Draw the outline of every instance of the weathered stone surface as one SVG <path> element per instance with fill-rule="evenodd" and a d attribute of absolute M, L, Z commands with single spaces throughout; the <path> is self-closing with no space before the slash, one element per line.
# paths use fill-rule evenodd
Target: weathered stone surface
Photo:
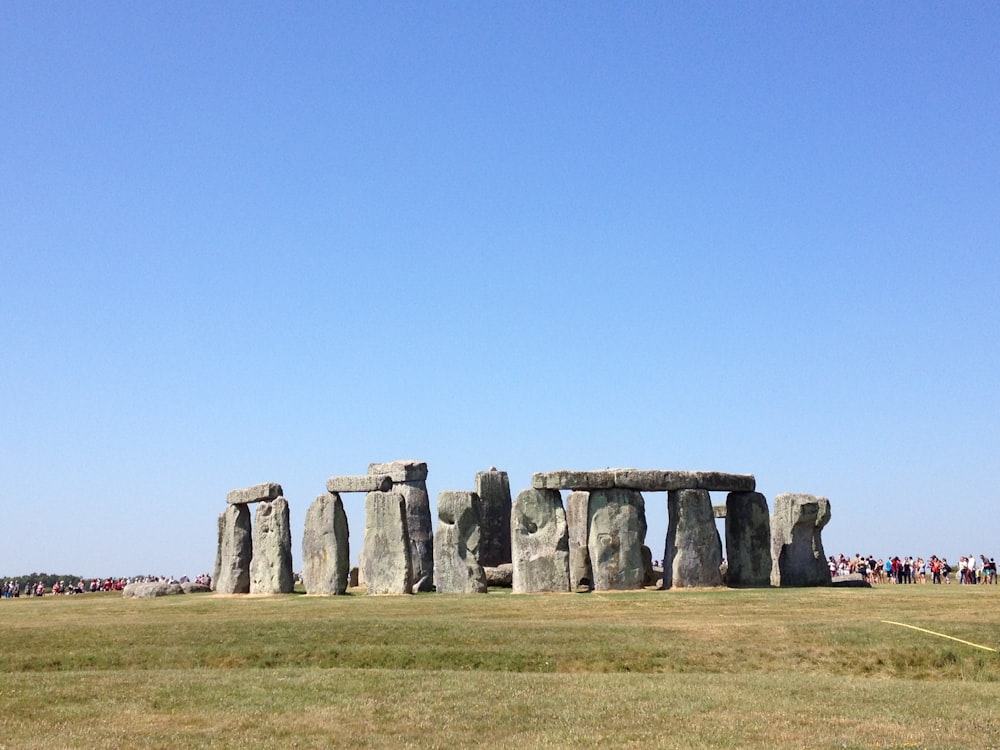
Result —
<path fill-rule="evenodd" d="M 769 587 L 772 568 L 770 516 L 766 499 L 762 494 L 754 492 L 728 493 L 725 509 L 726 556 L 727 560 L 726 585 L 733 587 Z"/>
<path fill-rule="evenodd" d="M 643 588 L 644 570 L 641 550 L 647 530 L 643 497 L 638 491 L 626 489 L 594 490 L 589 497 L 588 520 L 588 546 L 595 590 L 627 590 Z"/>
<path fill-rule="evenodd" d="M 360 571 L 359 567 L 355 566 L 350 568 L 349 575 L 349 588 L 357 588 L 360 584 Z"/>
<path fill-rule="evenodd" d="M 514 593 L 569 592 L 569 565 L 568 534 L 565 513 L 558 490 L 528 489 L 519 493 L 513 505 L 511 519 L 511 531 L 513 566 L 512 584 Z"/>
<path fill-rule="evenodd" d="M 372 492 L 367 495 L 365 504 L 366 510 L 364 542 L 361 564 L 363 577 L 369 594 L 378 595 L 400 595 L 412 593 L 413 575 L 410 538 L 408 532 L 405 500 L 402 494 L 395 492 L 390 493 Z"/>
<path fill-rule="evenodd" d="M 429 473 L 426 462 L 411 460 L 399 460 L 390 462 L 374 463 L 369 464 L 368 474 L 373 475 L 383 474 L 389 476 L 393 482 L 425 481 Z"/>
<path fill-rule="evenodd" d="M 477 473 L 475 481 L 476 492 L 480 500 L 480 532 L 479 561 L 485 567 L 493 567 L 512 562 L 511 553 L 510 521 L 512 502 L 508 476 L 507 472 L 492 470 Z"/>
<path fill-rule="evenodd" d="M 223 537 L 226 527 L 226 513 L 221 513 L 218 518 L 217 525 L 217 548 L 212 579 L 212 589 L 215 590 L 220 576 L 222 565 Z"/>
<path fill-rule="evenodd" d="M 487 583 L 488 587 L 511 588 L 513 584 L 513 565 L 508 563 L 497 566 L 484 568 Z"/>
<path fill-rule="evenodd" d="M 615 475 L 615 470 L 583 471 L 558 470 L 553 472 L 541 473 L 535 473 L 532 477 L 532 489 L 547 489 L 560 490 L 564 489 L 579 490 L 606 488 L 614 487 Z"/>
<path fill-rule="evenodd" d="M 184 594 L 199 593 L 206 593 L 212 591 L 211 587 L 204 584 L 193 582 L 182 582 L 180 585 Z"/>
<path fill-rule="evenodd" d="M 845 575 L 832 577 L 831 581 L 831 585 L 835 587 L 862 588 L 872 588 L 871 584 L 859 573 L 854 573 Z"/>
<path fill-rule="evenodd" d="M 393 481 L 390 476 L 383 474 L 368 474 L 370 475 L 338 476 L 329 478 L 326 483 L 327 491 L 331 493 L 346 493 L 359 492 L 366 493 L 374 491 L 388 491 L 392 489 Z"/>
<path fill-rule="evenodd" d="M 271 501 L 262 502 L 257 506 L 253 527 L 253 555 L 250 568 L 250 594 L 290 594 L 294 588 L 294 577 L 292 563 L 292 547 L 289 508 L 286 498 L 280 496 Z"/>
<path fill-rule="evenodd" d="M 340 595 L 346 592 L 349 573 L 349 532 L 347 519 L 340 494 L 328 492 L 317 496 L 306 514 L 302 545 L 302 578 L 307 594 L 320 595 Z"/>
<path fill-rule="evenodd" d="M 484 571 L 478 560 L 480 541 L 480 517 L 479 498 L 476 493 L 463 491 L 446 491 L 439 493 L 437 504 L 439 520 L 435 537 L 434 552 L 435 560 L 434 571 L 436 592 L 444 594 L 455 593 L 486 593 L 487 583 Z"/>
<path fill-rule="evenodd" d="M 251 516 L 248 506 L 244 504 L 230 504 L 220 518 L 219 569 L 214 579 L 215 589 L 219 594 L 245 594 L 250 592 L 250 569 L 253 552 L 253 543 L 251 527 Z"/>
<path fill-rule="evenodd" d="M 771 518 L 771 541 L 772 557 L 771 586 L 797 587 L 830 585 L 831 577 L 821 539 L 821 530 L 829 521 L 831 516 L 829 499 L 812 495 L 787 493 L 775 497 L 774 508 Z"/>
<path fill-rule="evenodd" d="M 589 548 L 589 511 L 590 493 L 585 491 L 575 491 L 568 494 L 565 501 L 565 509 L 568 532 L 570 559 L 570 584 L 572 590 L 592 589 L 594 580 Z"/>
<path fill-rule="evenodd" d="M 648 587 L 657 586 L 662 576 L 662 569 L 658 573 L 653 564 L 653 559 L 651 550 L 647 545 L 642 545 L 641 550 L 643 566 L 643 576 L 642 587 Z"/>
<path fill-rule="evenodd" d="M 171 595 L 184 594 L 185 590 L 181 584 L 163 581 L 159 582 L 140 582 L 127 584 L 122 591 L 124 598 L 151 598 Z"/>
<path fill-rule="evenodd" d="M 388 463 L 374 463 L 369 465 L 369 473 L 388 475 L 393 481 L 392 492 L 402 495 L 405 503 L 407 528 L 411 550 L 412 582 L 420 584 L 420 591 L 430 591 L 433 585 L 434 570 L 433 531 L 429 497 L 426 487 L 427 463 L 410 460 L 402 460 Z"/>
<path fill-rule="evenodd" d="M 670 491 L 682 489 L 701 489 L 713 491 L 754 491 L 756 478 L 752 475 L 729 474 L 720 472 L 702 471 L 646 470 L 627 468 L 592 471 L 577 471 L 561 470 L 553 472 L 533 474 L 531 486 L 537 489 L 585 490 L 619 488 L 641 491 Z"/>
<path fill-rule="evenodd" d="M 716 519 L 725 519 L 727 516 L 727 506 L 724 504 L 717 504 L 713 506 L 713 512 Z"/>
<path fill-rule="evenodd" d="M 232 490 L 227 495 L 227 504 L 248 504 L 269 501 L 273 500 L 282 495 L 283 491 L 280 485 L 276 483 L 271 482 L 261 484 L 246 488 Z"/>
<path fill-rule="evenodd" d="M 710 496 L 707 490 L 686 489 L 671 491 L 668 495 L 668 512 L 669 518 L 664 560 L 663 588 L 682 587 L 721 586 L 722 543 L 717 530 Z"/>

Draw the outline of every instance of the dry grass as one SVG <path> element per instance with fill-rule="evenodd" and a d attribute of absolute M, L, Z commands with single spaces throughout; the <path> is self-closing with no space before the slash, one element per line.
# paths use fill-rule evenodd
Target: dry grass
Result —
<path fill-rule="evenodd" d="M 1000 587 L 888 587 L 872 590 L 788 590 L 653 592 L 605 595 L 443 597 L 231 598 L 200 594 L 145 602 L 100 595 L 0 602 L 0 748 L 84 748 L 555 747 L 586 747 L 607 743 L 622 747 L 705 748 L 895 747 L 1000 748 L 1000 656 L 933 636 L 883 624 L 881 619 L 905 622 L 994 647 L 1000 642 Z"/>

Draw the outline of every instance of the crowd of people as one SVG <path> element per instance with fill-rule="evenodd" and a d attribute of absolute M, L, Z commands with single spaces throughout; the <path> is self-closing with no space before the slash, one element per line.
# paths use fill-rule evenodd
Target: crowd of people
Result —
<path fill-rule="evenodd" d="M 974 554 L 960 557 L 956 566 L 952 566 L 945 557 L 931 555 L 926 561 L 923 557 L 895 556 L 877 559 L 873 556 L 864 556 L 857 554 L 852 558 L 840 553 L 839 557 L 829 556 L 828 563 L 832 577 L 859 573 L 871 584 L 950 584 L 954 581 L 959 584 L 997 584 L 997 567 L 994 559 L 980 554 L 978 560 Z"/>
<path fill-rule="evenodd" d="M 155 576 L 139 576 L 130 578 L 97 578 L 86 581 L 81 579 L 72 584 L 61 580 L 53 582 L 49 588 L 44 581 L 26 583 L 19 580 L 9 580 L 4 582 L 0 588 L 0 598 L 4 599 L 37 596 L 43 596 L 47 594 L 78 594 L 117 591 L 122 591 L 129 583 L 152 582 L 186 583 L 192 581 L 187 575 L 180 578 Z M 211 575 L 203 574 L 196 577 L 194 583 L 211 586 Z"/>

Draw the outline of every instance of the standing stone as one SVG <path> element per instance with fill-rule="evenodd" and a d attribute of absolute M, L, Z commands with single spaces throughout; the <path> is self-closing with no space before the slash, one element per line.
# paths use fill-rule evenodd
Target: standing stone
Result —
<path fill-rule="evenodd" d="M 243 504 L 230 504 L 220 516 L 219 550 L 218 554 L 219 569 L 215 579 L 215 590 L 221 594 L 245 594 L 250 592 L 250 570 L 253 553 L 253 543 L 251 527 L 251 516 L 248 506 Z"/>
<path fill-rule="evenodd" d="M 668 494 L 668 511 L 669 519 L 665 550 L 663 588 L 721 586 L 722 543 L 717 529 L 710 495 L 708 490 L 672 490 Z"/>
<path fill-rule="evenodd" d="M 589 513 L 590 493 L 586 491 L 573 491 L 568 494 L 565 504 L 570 558 L 570 582 L 572 590 L 591 590 L 594 586 L 594 579 L 589 548 Z"/>
<path fill-rule="evenodd" d="M 292 564 L 292 549 L 288 501 L 283 497 L 278 497 L 274 500 L 261 502 L 257 507 L 254 520 L 253 533 L 253 556 L 250 568 L 250 593 L 261 594 L 291 594 L 295 586 Z"/>
<path fill-rule="evenodd" d="M 479 561 L 485 567 L 494 567 L 511 562 L 511 531 L 510 520 L 512 504 L 508 474 L 492 468 L 488 471 L 477 473 L 475 482 L 477 494 L 480 500 L 480 536 Z"/>
<path fill-rule="evenodd" d="M 412 594 L 413 570 L 411 558 L 411 545 L 408 533 L 406 505 L 403 495 L 399 493 L 371 492 L 366 497 L 365 505 L 366 511 L 364 541 L 361 564 L 362 575 L 370 595 L 392 595 Z"/>
<path fill-rule="evenodd" d="M 350 570 L 349 561 L 349 529 L 340 494 L 327 492 L 316 497 L 306 514 L 302 546 L 302 578 L 307 594 L 330 595 L 340 595 L 346 592 Z"/>
<path fill-rule="evenodd" d="M 519 493 L 513 505 L 511 517 L 511 533 L 513 565 L 513 593 L 569 592 L 569 563 L 568 532 L 565 513 L 559 490 L 549 490 L 527 489 Z"/>
<path fill-rule="evenodd" d="M 629 590 L 643 588 L 644 570 L 642 550 L 647 528 L 643 497 L 638 491 L 627 489 L 594 490 L 590 493 L 588 515 L 588 546 L 595 590 Z"/>
<path fill-rule="evenodd" d="M 226 513 L 224 512 L 219 515 L 217 523 L 217 552 L 216 554 L 211 585 L 212 590 L 216 590 L 222 567 L 222 553 L 223 539 L 226 527 Z"/>
<path fill-rule="evenodd" d="M 487 584 L 484 571 L 478 560 L 480 545 L 480 506 L 478 494 L 472 492 L 457 491 L 453 492 L 440 492 L 437 503 L 439 519 L 434 545 L 435 567 L 435 585 L 438 593 L 487 593 Z"/>
<path fill-rule="evenodd" d="M 402 460 L 385 463 L 374 463 L 369 465 L 368 473 L 374 475 L 386 474 L 393 480 L 392 493 L 403 495 L 406 511 L 406 520 L 410 546 L 413 582 L 422 591 L 430 591 L 433 584 L 434 565 L 433 544 L 433 532 L 429 498 L 426 486 L 426 480 L 428 472 L 426 463 L 412 460 Z"/>
<path fill-rule="evenodd" d="M 775 497 L 774 511 L 771 517 L 771 541 L 772 557 L 771 586 L 799 587 L 830 585 L 831 577 L 821 539 L 821 530 L 829 522 L 831 515 L 828 498 L 804 494 L 781 494 Z"/>
<path fill-rule="evenodd" d="M 725 510 L 726 555 L 728 566 L 725 583 L 732 587 L 769 587 L 772 568 L 770 518 L 766 498 L 758 492 L 728 493 Z"/>

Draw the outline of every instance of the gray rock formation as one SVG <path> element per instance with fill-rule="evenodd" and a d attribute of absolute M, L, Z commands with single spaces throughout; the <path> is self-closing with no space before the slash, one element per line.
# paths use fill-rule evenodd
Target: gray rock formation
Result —
<path fill-rule="evenodd" d="M 721 586 L 722 543 L 717 530 L 710 496 L 708 490 L 693 490 L 689 489 L 668 492 L 668 512 L 669 518 L 664 559 L 663 588 Z"/>
<path fill-rule="evenodd" d="M 589 511 L 590 493 L 585 491 L 574 491 L 569 493 L 565 501 L 565 510 L 567 523 L 570 561 L 570 582 L 572 590 L 591 590 L 595 586 L 589 548 Z"/>
<path fill-rule="evenodd" d="M 512 584 L 514 593 L 569 592 L 569 563 L 568 534 L 565 513 L 558 490 L 527 489 L 519 493 L 513 505 L 511 519 L 511 532 L 513 565 Z"/>
<path fill-rule="evenodd" d="M 485 567 L 493 567 L 512 562 L 511 552 L 510 521 L 512 503 L 508 473 L 492 469 L 484 472 L 478 472 L 475 479 L 476 491 L 480 501 L 480 532 L 479 561 Z"/>
<path fill-rule="evenodd" d="M 821 539 L 821 530 L 829 522 L 831 515 L 828 498 L 804 494 L 781 494 L 774 498 L 774 508 L 771 518 L 771 541 L 772 557 L 771 586 L 800 587 L 830 585 L 831 577 Z"/>
<path fill-rule="evenodd" d="M 180 583 L 183 593 L 187 594 L 198 593 L 207 593 L 212 591 L 211 587 L 204 584 L 189 581 Z"/>
<path fill-rule="evenodd" d="M 292 547 L 289 508 L 286 498 L 279 496 L 273 500 L 258 503 L 253 526 L 253 555 L 250 567 L 250 594 L 290 594 L 294 588 L 294 577 L 292 565 Z"/>
<path fill-rule="evenodd" d="M 238 489 L 230 491 L 227 495 L 227 504 L 249 504 L 274 500 L 283 494 L 281 486 L 277 483 L 269 482 L 246 488 Z"/>
<path fill-rule="evenodd" d="M 390 476 L 383 474 L 370 474 L 368 475 L 344 476 L 337 476 L 329 478 L 326 483 L 327 491 L 331 493 L 346 493 L 359 492 L 366 493 L 374 491 L 391 491 L 394 482 Z"/>
<path fill-rule="evenodd" d="M 222 567 L 222 561 L 223 539 L 226 527 L 226 513 L 221 513 L 218 518 L 217 525 L 217 548 L 212 579 L 212 589 L 215 590 L 219 579 Z"/>
<path fill-rule="evenodd" d="M 420 591 L 430 591 L 433 584 L 434 563 L 433 548 L 433 532 L 429 498 L 426 487 L 427 463 L 411 460 L 402 460 L 385 463 L 374 463 L 369 465 L 368 473 L 372 475 L 388 475 L 393 482 L 392 492 L 402 495 L 405 503 L 407 528 L 409 536 L 413 581 L 421 583 Z"/>
<path fill-rule="evenodd" d="M 762 494 L 754 492 L 744 493 L 728 494 L 725 509 L 726 556 L 727 560 L 726 585 L 733 587 L 769 587 L 772 570 L 770 516 L 766 499 Z"/>
<path fill-rule="evenodd" d="M 657 571 L 653 565 L 653 559 L 651 549 L 644 544 L 641 549 L 643 565 L 643 576 L 642 587 L 652 587 L 658 585 L 662 576 L 662 570 Z"/>
<path fill-rule="evenodd" d="M 186 593 L 183 586 L 177 583 L 162 582 L 143 582 L 129 583 L 123 588 L 122 593 L 124 598 L 152 598 L 164 596 L 182 594 Z"/>
<path fill-rule="evenodd" d="M 588 521 L 588 546 L 595 591 L 642 589 L 644 577 L 644 567 L 642 557 L 642 547 L 647 530 L 643 497 L 638 491 L 625 489 L 592 490 L 589 498 Z"/>
<path fill-rule="evenodd" d="M 484 570 L 488 587 L 507 588 L 512 588 L 513 582 L 513 565 L 509 563 L 493 567 L 485 567 Z"/>
<path fill-rule="evenodd" d="M 644 470 L 625 468 L 590 471 L 577 471 L 561 470 L 553 472 L 533 474 L 532 487 L 537 489 L 580 490 L 608 489 L 615 488 L 642 491 L 670 491 L 682 489 L 702 489 L 712 491 L 754 491 L 756 478 L 752 475 L 744 475 L 707 471 Z"/>
<path fill-rule="evenodd" d="M 248 506 L 244 504 L 230 505 L 220 516 L 219 569 L 214 579 L 215 591 L 221 594 L 245 594 L 250 592 L 250 569 L 253 552 L 253 543 L 251 527 L 251 516 Z"/>
<path fill-rule="evenodd" d="M 340 595 L 346 592 L 350 568 L 349 561 L 349 532 L 347 519 L 339 493 L 327 492 L 316 497 L 306 514 L 302 545 L 302 578 L 307 594 L 324 595 Z"/>
<path fill-rule="evenodd" d="M 406 507 L 403 495 L 398 493 L 371 492 L 367 495 L 365 505 L 366 511 L 364 541 L 361 564 L 363 578 L 369 594 L 378 595 L 400 595 L 412 593 L 413 579 L 413 570 L 411 558 L 411 544 L 408 532 Z"/>
<path fill-rule="evenodd" d="M 439 492 L 437 507 L 439 519 L 434 544 L 434 582 L 437 593 L 487 593 L 487 583 L 484 571 L 478 560 L 480 545 L 480 518 L 479 497 L 475 492 L 455 491 Z"/>

